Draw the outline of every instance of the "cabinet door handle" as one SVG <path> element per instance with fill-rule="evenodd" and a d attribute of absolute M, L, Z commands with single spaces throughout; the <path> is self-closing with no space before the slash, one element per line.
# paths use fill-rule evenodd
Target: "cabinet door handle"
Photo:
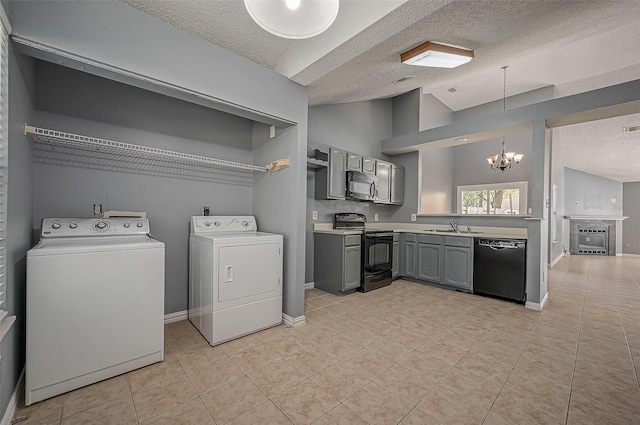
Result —
<path fill-rule="evenodd" d="M 232 265 L 229 265 L 225 266 L 225 281 L 226 283 L 234 281 L 233 280 L 233 267 Z"/>

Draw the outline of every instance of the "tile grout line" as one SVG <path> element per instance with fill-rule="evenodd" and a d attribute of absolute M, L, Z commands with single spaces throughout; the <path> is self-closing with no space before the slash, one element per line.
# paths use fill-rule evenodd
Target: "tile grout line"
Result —
<path fill-rule="evenodd" d="M 615 300 L 616 298 L 616 308 L 621 321 L 626 343 L 630 358 L 631 358 L 631 363 L 633 368 L 637 386 L 640 390 L 640 383 L 638 380 L 638 370 L 636 366 L 630 344 L 629 345 L 629 340 L 624 322 L 620 309 L 619 302 L 615 285 L 612 284 Z M 635 279 L 632 274 L 632 278 L 637 287 L 640 289 L 640 285 Z"/>
<path fill-rule="evenodd" d="M 588 271 L 587 273 L 584 297 L 583 296 L 581 313 L 580 317 L 580 321 L 578 325 L 578 338 L 576 343 L 576 347 L 574 357 L 574 362 L 571 375 L 569 398 L 567 404 L 567 410 L 565 418 L 565 425 L 568 424 L 571 402 L 572 397 L 573 393 L 573 385 L 576 367 L 577 362 L 577 358 L 580 344 L 580 340 L 582 327 L 582 323 L 584 314 L 584 309 L 586 301 L 586 296 L 589 284 L 588 283 Z M 590 268 L 590 261 L 588 266 Z M 564 285 L 564 278 L 563 283 Z"/>

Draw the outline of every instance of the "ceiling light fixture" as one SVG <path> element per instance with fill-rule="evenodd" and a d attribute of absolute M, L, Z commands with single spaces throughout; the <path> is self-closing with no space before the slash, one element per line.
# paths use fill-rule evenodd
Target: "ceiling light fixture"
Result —
<path fill-rule="evenodd" d="M 445 68 L 454 68 L 469 62 L 474 58 L 474 51 L 454 46 L 428 41 L 408 51 L 401 54 L 401 62 L 410 65 Z"/>
<path fill-rule="evenodd" d="M 502 153 L 490 155 L 487 159 L 491 171 L 495 171 L 499 170 L 503 172 L 512 168 L 515 162 L 515 166 L 519 165 L 524 155 L 519 153 L 511 152 L 505 152 L 505 137 L 502 138 Z M 507 66 L 502 67 L 504 75 L 503 80 L 503 112 L 506 111 L 506 72 Z"/>
<path fill-rule="evenodd" d="M 245 7 L 251 17 L 260 27 L 277 36 L 290 39 L 303 39 L 316 36 L 328 29 L 336 19 L 339 8 L 339 0 L 244 0 Z"/>

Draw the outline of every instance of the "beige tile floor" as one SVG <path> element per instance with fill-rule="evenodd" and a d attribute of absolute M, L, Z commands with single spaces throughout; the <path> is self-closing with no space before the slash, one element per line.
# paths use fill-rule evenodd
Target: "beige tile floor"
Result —
<path fill-rule="evenodd" d="M 338 297 L 315 290 L 305 291 L 307 326 L 291 329 L 280 326 L 212 348 L 187 321 L 166 325 L 166 361 L 18 410 L 15 415 L 29 418 L 20 424 L 133 424 L 155 425 L 246 424 L 475 424 L 496 425 L 519 424 L 640 424 L 640 389 L 637 382 L 640 369 L 640 257 L 572 257 L 561 260 L 549 273 L 549 303 L 543 312 L 535 312 L 514 304 L 399 280 L 388 287 L 367 293 Z"/>

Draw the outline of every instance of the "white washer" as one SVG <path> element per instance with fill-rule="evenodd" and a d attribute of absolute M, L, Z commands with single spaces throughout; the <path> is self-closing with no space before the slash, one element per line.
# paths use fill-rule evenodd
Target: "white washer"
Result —
<path fill-rule="evenodd" d="M 282 235 L 258 232 L 255 218 L 250 216 L 192 216 L 190 241 L 189 306 L 189 319 L 212 346 L 270 327 L 280 324 L 282 320 L 282 283 L 283 239 Z"/>
<path fill-rule="evenodd" d="M 147 219 L 111 218 L 107 219 L 45 218 L 42 222 L 41 241 L 27 253 L 26 324 L 26 365 L 25 398 L 26 405 L 163 360 L 164 334 L 164 244 L 151 238 Z"/>

